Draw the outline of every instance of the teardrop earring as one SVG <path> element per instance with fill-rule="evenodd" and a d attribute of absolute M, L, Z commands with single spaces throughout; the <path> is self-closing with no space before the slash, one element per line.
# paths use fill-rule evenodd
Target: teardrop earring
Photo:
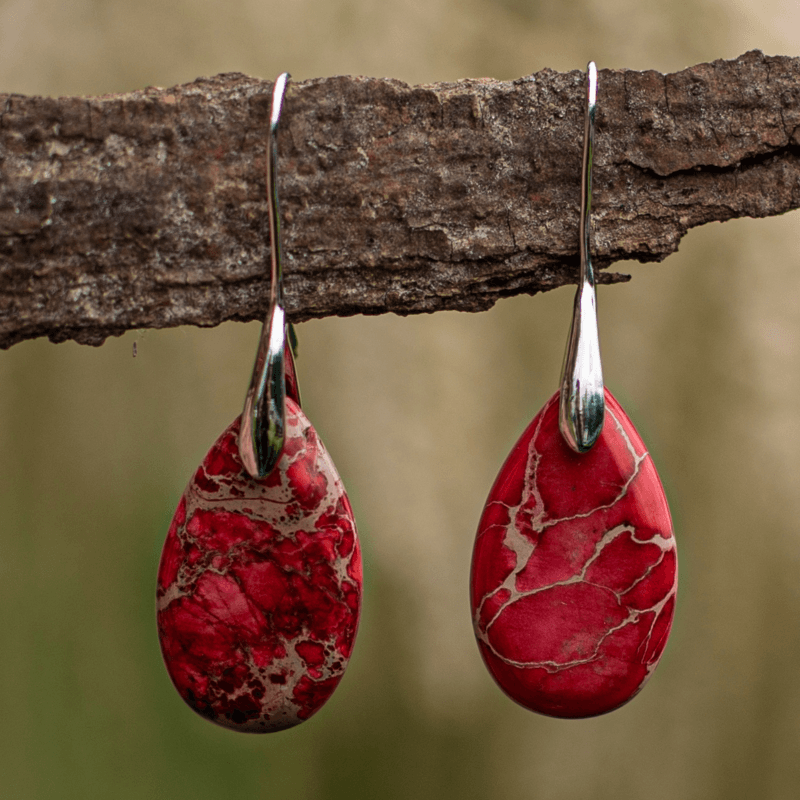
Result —
<path fill-rule="evenodd" d="M 292 349 L 286 347 L 286 326 L 283 307 L 279 209 L 276 183 L 278 122 L 288 73 L 277 78 L 273 91 L 267 147 L 267 180 L 271 251 L 270 301 L 244 410 L 213 445 L 183 493 L 167 536 L 158 570 L 157 610 L 160 645 L 168 672 L 181 697 L 199 714 L 225 727 L 246 732 L 270 732 L 292 727 L 317 712 L 338 685 L 350 657 L 359 619 L 362 585 L 362 566 L 353 512 L 334 464 L 300 406 Z"/>
<path fill-rule="evenodd" d="M 514 700 L 532 711 L 563 718 L 590 717 L 616 709 L 638 694 L 661 658 L 672 624 L 677 583 L 676 549 L 669 509 L 655 466 L 634 426 L 603 383 L 597 327 L 594 279 L 589 253 L 592 166 L 597 75 L 594 63 L 589 63 L 581 202 L 581 272 L 560 389 L 535 417 L 508 456 L 487 499 L 474 546 L 471 577 L 471 606 L 476 637 L 485 663 L 500 687 Z"/>

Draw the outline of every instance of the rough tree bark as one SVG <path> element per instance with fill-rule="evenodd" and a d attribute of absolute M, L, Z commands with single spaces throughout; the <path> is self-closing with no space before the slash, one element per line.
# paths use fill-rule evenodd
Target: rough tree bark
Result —
<path fill-rule="evenodd" d="M 486 79 L 412 87 L 394 80 L 340 77 L 290 84 L 279 137 L 287 310 L 294 321 L 329 315 L 430 312 L 442 309 L 483 310 L 502 297 L 551 289 L 576 279 L 584 74 L 546 71 L 511 82 Z M 121 96 L 51 98 L 0 95 L 0 348 L 37 336 L 95 344 L 126 329 L 260 319 L 265 311 L 268 249 L 264 176 L 264 144 L 271 83 L 238 74 L 227 74 L 168 89 L 151 88 Z M 750 53 L 737 59 L 698 65 L 676 74 L 601 70 L 594 175 L 594 261 L 601 268 L 623 258 L 658 262 L 674 251 L 688 228 L 714 220 L 775 215 L 800 206 L 800 59 Z M 625 280 L 626 276 L 603 273 L 601 281 Z"/>

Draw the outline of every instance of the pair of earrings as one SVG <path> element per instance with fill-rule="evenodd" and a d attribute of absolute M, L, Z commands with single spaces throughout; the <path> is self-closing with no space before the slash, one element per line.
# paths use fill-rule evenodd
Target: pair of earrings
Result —
<path fill-rule="evenodd" d="M 633 425 L 603 383 L 597 328 L 594 278 L 589 252 L 591 181 L 597 77 L 595 64 L 589 63 L 580 219 L 581 273 L 560 388 L 528 426 L 499 473 L 481 517 L 472 562 L 471 603 L 476 639 L 487 667 L 501 688 L 524 707 L 551 716 L 574 718 L 601 714 L 623 705 L 641 689 L 658 663 L 671 627 L 676 592 L 676 551 L 668 505 L 655 467 Z M 267 732 L 291 727 L 318 711 L 339 683 L 352 651 L 360 613 L 362 570 L 355 523 L 349 501 L 330 457 L 301 408 L 291 347 L 287 348 L 281 282 L 280 225 L 276 185 L 278 120 L 288 75 L 282 74 L 273 90 L 267 153 L 267 182 L 271 243 L 271 282 L 269 308 L 243 413 L 214 444 L 183 494 L 166 539 L 158 574 L 158 625 L 163 656 L 174 685 L 191 708 L 214 722 L 240 731 Z"/>

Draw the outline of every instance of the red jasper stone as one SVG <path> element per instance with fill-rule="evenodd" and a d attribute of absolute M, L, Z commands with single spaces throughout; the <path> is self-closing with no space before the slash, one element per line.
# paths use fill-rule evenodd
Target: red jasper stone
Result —
<path fill-rule="evenodd" d="M 655 668 L 665 647 L 673 618 L 677 581 L 676 549 L 668 505 L 655 466 L 635 428 L 613 396 L 606 390 L 606 416 L 602 434 L 590 452 L 577 455 L 564 442 L 558 427 L 559 394 L 555 394 L 533 420 L 510 453 L 490 493 L 479 526 L 472 560 L 471 601 L 475 632 L 484 661 L 498 684 L 512 699 L 531 710 L 556 717 L 577 718 L 593 716 L 616 709 L 638 693 Z"/>
<path fill-rule="evenodd" d="M 337 686 L 349 660 L 359 620 L 362 580 L 361 557 L 352 510 L 335 467 L 310 422 L 291 397 L 286 399 L 286 439 L 279 463 L 266 479 L 254 480 L 243 470 L 237 447 L 239 420 L 235 420 L 215 443 L 187 487 L 175 513 L 161 557 L 157 585 L 158 625 L 162 654 L 173 684 L 190 707 L 213 722 L 245 732 L 272 732 L 293 726 L 315 714 Z"/>

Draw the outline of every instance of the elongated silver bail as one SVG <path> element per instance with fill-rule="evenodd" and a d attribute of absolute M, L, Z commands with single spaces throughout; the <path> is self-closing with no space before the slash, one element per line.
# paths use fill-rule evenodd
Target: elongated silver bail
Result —
<path fill-rule="evenodd" d="M 597 70 L 594 61 L 587 66 L 587 92 L 581 188 L 580 241 L 580 281 L 575 299 L 572 322 L 563 365 L 560 393 L 559 426 L 563 438 L 575 452 L 584 453 L 591 449 L 601 434 L 604 421 L 605 402 L 597 318 L 595 281 L 590 256 L 590 227 L 595 117 L 597 86 Z"/>
<path fill-rule="evenodd" d="M 266 151 L 266 184 L 268 200 L 271 261 L 269 306 L 261 334 L 254 368 L 241 417 L 238 442 L 240 458 L 247 472 L 254 478 L 265 478 L 276 465 L 283 449 L 285 434 L 285 399 L 286 395 L 285 374 L 286 321 L 283 307 L 281 229 L 277 182 L 277 132 L 284 94 L 290 75 L 284 72 L 276 80 L 273 88 Z"/>

